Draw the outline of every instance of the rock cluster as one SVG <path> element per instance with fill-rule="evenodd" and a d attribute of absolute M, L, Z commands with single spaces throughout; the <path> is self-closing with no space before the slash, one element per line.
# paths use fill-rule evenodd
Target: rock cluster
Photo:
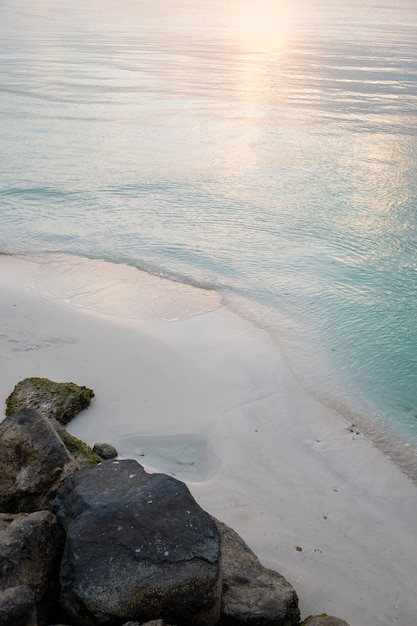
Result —
<path fill-rule="evenodd" d="M 165 474 L 148 474 L 137 461 L 114 458 L 115 449 L 99 443 L 95 449 L 110 457 L 107 461 L 95 456 L 86 463 L 68 450 L 67 436 L 56 423 L 57 411 L 49 405 L 47 415 L 40 412 L 38 402 L 36 411 L 28 406 L 7 416 L 0 425 L 0 623 L 4 626 L 40 626 L 56 624 L 76 626 L 137 626 L 146 622 L 153 626 L 298 626 L 300 622 L 297 595 L 291 585 L 278 573 L 264 568 L 239 536 L 231 529 L 201 509 L 183 482 Z M 307 622 L 313 626 L 346 626 L 344 622 L 327 616 L 316 616 Z"/>

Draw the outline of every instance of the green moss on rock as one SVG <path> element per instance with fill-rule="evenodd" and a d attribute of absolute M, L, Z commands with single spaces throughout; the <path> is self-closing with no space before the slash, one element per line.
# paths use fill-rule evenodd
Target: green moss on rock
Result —
<path fill-rule="evenodd" d="M 6 415 L 9 416 L 16 412 L 25 408 L 33 409 L 38 411 L 46 417 L 55 419 L 62 424 L 66 424 L 72 420 L 77 414 L 89 406 L 94 395 L 93 391 L 84 386 L 80 386 L 72 382 L 64 383 L 54 382 L 46 378 L 31 377 L 23 380 L 18 383 L 6 401 Z"/>
<path fill-rule="evenodd" d="M 99 455 L 94 452 L 91 447 L 83 441 L 70 434 L 63 425 L 53 418 L 50 421 L 64 445 L 81 468 L 88 468 L 93 466 L 102 461 Z"/>
<path fill-rule="evenodd" d="M 64 444 L 73 457 L 85 468 L 89 468 L 101 462 L 101 458 L 83 441 L 71 435 L 69 435 L 68 439 L 64 440 Z"/>
<path fill-rule="evenodd" d="M 300 610 L 297 602 L 297 605 L 292 607 L 288 609 L 286 620 L 284 623 L 284 626 L 298 626 L 300 623 Z"/>

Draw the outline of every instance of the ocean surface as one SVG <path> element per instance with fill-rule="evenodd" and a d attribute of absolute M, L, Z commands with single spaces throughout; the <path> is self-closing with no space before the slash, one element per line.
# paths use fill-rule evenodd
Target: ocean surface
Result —
<path fill-rule="evenodd" d="M 0 0 L 0 251 L 11 255 L 68 254 L 125 264 L 177 281 L 219 291 L 228 307 L 270 332 L 296 375 L 311 392 L 371 438 L 390 455 L 417 463 L 417 3 L 413 0 L 198 0 L 53 0 Z"/>

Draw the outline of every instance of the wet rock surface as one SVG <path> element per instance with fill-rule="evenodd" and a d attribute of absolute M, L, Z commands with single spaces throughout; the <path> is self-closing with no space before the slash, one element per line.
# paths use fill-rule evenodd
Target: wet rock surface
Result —
<path fill-rule="evenodd" d="M 31 409 L 25 409 L 4 419 L 0 424 L 0 512 L 30 512 L 52 508 L 52 501 L 61 482 L 78 468 L 77 464 L 48 420 L 39 413 Z"/>
<path fill-rule="evenodd" d="M 61 603 L 68 613 L 81 624 L 116 624 L 131 619 L 141 622 L 162 617 L 170 623 L 215 625 L 219 619 L 221 593 L 220 540 L 216 525 L 194 500 L 185 484 L 164 474 L 147 474 L 135 460 L 106 461 L 92 469 L 76 473 L 62 484 L 56 498 L 55 511 L 65 529 L 67 537 L 60 575 L 62 589 Z"/>

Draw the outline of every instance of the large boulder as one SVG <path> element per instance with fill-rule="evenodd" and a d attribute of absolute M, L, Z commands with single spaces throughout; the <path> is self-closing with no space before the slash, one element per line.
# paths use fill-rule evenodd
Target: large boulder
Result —
<path fill-rule="evenodd" d="M 52 501 L 62 480 L 74 472 L 78 466 L 66 448 L 49 421 L 39 413 L 33 410 L 26 409 L 5 418 L 0 424 L 0 512 L 16 513 L 21 512 L 30 512 L 52 508 Z"/>
<path fill-rule="evenodd" d="M 221 545 L 223 572 L 223 591 L 220 624 L 226 626 L 298 626 L 300 613 L 298 607 L 298 600 L 296 592 L 287 580 L 277 572 L 263 567 L 256 556 L 237 533 L 225 524 L 215 519 L 221 538 Z"/>
<path fill-rule="evenodd" d="M 0 622 L 1 626 L 37 626 L 36 609 L 33 593 L 29 587 L 25 586 L 19 586 L 17 587 L 12 587 L 4 591 L 0 592 Z"/>
<path fill-rule="evenodd" d="M 41 511 L 28 514 L 0 514 L 0 591 L 4 592 L 13 586 L 20 589 L 23 585 L 29 587 L 33 595 L 36 605 L 39 624 L 48 623 L 48 619 L 53 616 L 58 605 L 56 601 L 58 594 L 57 582 L 59 565 L 63 550 L 64 538 L 63 532 L 54 515 L 48 511 Z M 26 594 L 21 589 L 17 596 L 18 604 L 29 605 Z M 23 596 L 24 600 L 20 601 Z"/>
<path fill-rule="evenodd" d="M 23 380 L 18 383 L 6 401 L 6 415 L 10 415 L 23 409 L 29 408 L 39 411 L 45 418 L 54 418 L 64 425 L 70 421 L 81 411 L 89 406 L 94 395 L 92 390 L 84 386 L 80 386 L 72 382 L 64 383 L 60 383 L 52 381 L 46 378 L 31 377 Z"/>
<path fill-rule="evenodd" d="M 219 622 L 221 595 L 220 539 L 216 524 L 196 503 L 185 484 L 169 476 L 161 474 L 147 474 L 138 462 L 131 460 L 108 460 L 91 469 L 80 471 L 65 480 L 57 493 L 55 510 L 67 533 L 66 543 L 60 572 L 61 590 L 61 604 L 73 621 L 81 626 L 92 626 L 98 623 L 104 626 L 118 626 L 130 620 L 140 623 L 155 619 L 162 619 L 171 624 L 210 626 Z"/>

